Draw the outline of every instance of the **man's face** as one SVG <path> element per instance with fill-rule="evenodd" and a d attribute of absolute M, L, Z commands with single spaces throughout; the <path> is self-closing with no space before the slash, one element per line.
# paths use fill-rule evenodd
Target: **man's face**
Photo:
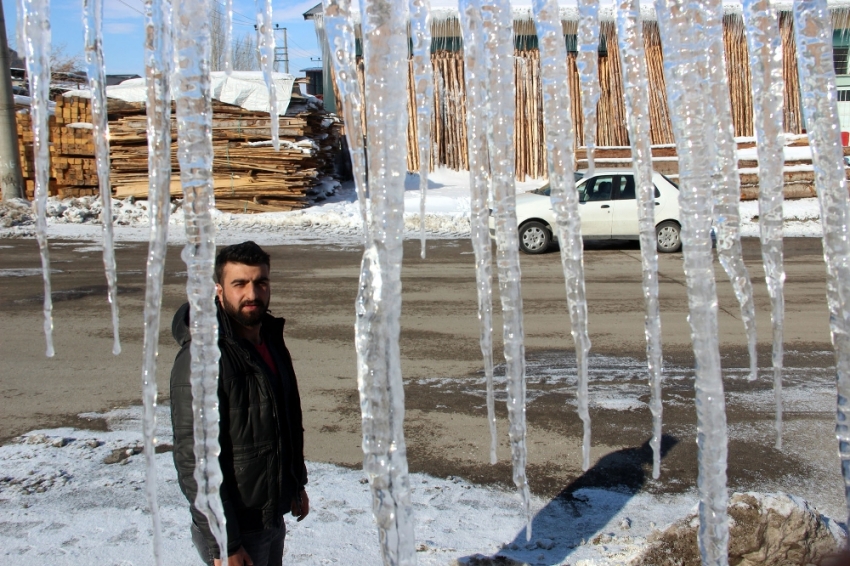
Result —
<path fill-rule="evenodd" d="M 245 327 L 254 327 L 260 324 L 262 317 L 267 311 L 270 299 L 269 267 L 265 265 L 253 266 L 237 263 L 225 263 L 223 270 L 221 283 L 216 285 L 216 293 L 225 310 L 229 316 Z"/>

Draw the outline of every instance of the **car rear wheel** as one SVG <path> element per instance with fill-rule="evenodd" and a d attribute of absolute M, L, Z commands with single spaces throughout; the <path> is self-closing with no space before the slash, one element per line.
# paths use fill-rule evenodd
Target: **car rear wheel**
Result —
<path fill-rule="evenodd" d="M 524 252 L 530 254 L 540 254 L 546 252 L 551 242 L 551 233 L 546 225 L 537 221 L 531 221 L 522 225 L 519 229 L 519 237 L 520 249 Z"/>
<path fill-rule="evenodd" d="M 681 248 L 681 241 L 680 228 L 679 224 L 674 221 L 663 221 L 656 227 L 657 243 L 657 250 L 661 253 L 671 253 L 678 252 Z"/>

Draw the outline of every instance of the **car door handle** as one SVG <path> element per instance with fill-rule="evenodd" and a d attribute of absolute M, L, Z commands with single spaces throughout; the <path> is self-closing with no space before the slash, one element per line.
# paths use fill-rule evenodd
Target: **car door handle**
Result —
<path fill-rule="evenodd" d="M 661 204 L 660 202 L 656 201 L 655 204 L 655 206 L 660 206 Z"/>
<path fill-rule="evenodd" d="M 611 207 L 608 205 L 601 205 L 600 209 L 606 209 Z"/>

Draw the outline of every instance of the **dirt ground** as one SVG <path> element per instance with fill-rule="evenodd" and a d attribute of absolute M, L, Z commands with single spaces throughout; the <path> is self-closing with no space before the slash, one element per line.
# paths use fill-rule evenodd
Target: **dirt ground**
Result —
<path fill-rule="evenodd" d="M 528 369 L 529 477 L 534 493 L 567 497 L 581 486 L 611 486 L 664 493 L 692 490 L 696 484 L 696 428 L 686 290 L 681 254 L 663 255 L 659 263 L 665 368 L 664 457 L 661 479 L 651 480 L 650 431 L 639 248 L 628 244 L 588 245 L 585 257 L 587 294 L 590 314 L 593 440 L 591 470 L 581 473 L 581 423 L 576 415 L 574 358 L 559 255 L 522 256 L 523 292 Z M 111 355 L 112 335 L 100 249 L 88 242 L 59 241 L 51 243 L 56 357 L 46 359 L 41 318 L 42 286 L 36 242 L 29 240 L 1 240 L 0 251 L 0 442 L 36 428 L 60 425 L 101 426 L 97 421 L 76 416 L 139 402 L 146 243 L 123 243 L 118 251 L 122 355 Z M 756 383 L 747 382 L 744 368 L 748 365 L 743 327 L 730 283 L 718 265 L 719 321 L 729 429 L 729 485 L 732 490 L 786 491 L 807 497 L 824 512 L 842 517 L 843 496 L 834 435 L 834 373 L 825 296 L 825 271 L 819 239 L 787 239 L 786 244 L 786 419 L 783 451 L 774 448 L 769 306 L 757 241 L 745 241 L 745 257 L 755 286 L 761 372 Z M 442 476 L 457 475 L 479 483 L 511 486 L 506 410 L 498 403 L 499 463 L 491 467 L 476 306 L 474 258 L 469 241 L 447 240 L 430 242 L 427 260 L 418 259 L 418 241 L 405 244 L 401 354 L 406 387 L 406 435 L 410 469 Z M 287 318 L 286 337 L 296 365 L 305 413 L 307 459 L 354 467 L 361 466 L 360 423 L 353 340 L 354 308 L 360 257 L 359 249 L 314 245 L 266 247 L 272 257 L 273 313 Z M 169 370 L 177 347 L 169 333 L 173 311 L 185 300 L 185 269 L 178 247 L 169 248 L 162 312 L 158 380 L 161 402 L 167 402 Z M 497 362 L 501 353 L 501 321 L 497 316 L 495 336 Z"/>

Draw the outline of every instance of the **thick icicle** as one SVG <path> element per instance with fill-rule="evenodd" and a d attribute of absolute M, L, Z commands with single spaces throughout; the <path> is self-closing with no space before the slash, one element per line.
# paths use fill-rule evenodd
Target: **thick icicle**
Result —
<path fill-rule="evenodd" d="M 487 62 L 482 44 L 483 38 L 478 10 L 469 2 L 460 12 L 460 16 L 464 45 L 464 81 L 467 93 L 467 134 L 471 197 L 471 238 L 476 260 L 476 282 L 478 302 L 479 342 L 483 357 L 487 392 L 487 416 L 490 433 L 490 464 L 496 464 L 498 443 L 495 410 L 495 399 L 493 378 L 492 305 L 492 246 L 489 234 L 489 190 L 490 168 L 486 121 L 487 117 L 488 93 Z"/>
<path fill-rule="evenodd" d="M 717 314 L 718 309 L 711 240 L 712 200 L 711 188 L 715 167 L 712 157 L 716 155 L 714 128 L 718 128 L 717 119 L 707 105 L 709 69 L 706 3 L 699 0 L 655 0 L 655 6 L 664 49 L 664 76 L 679 161 L 684 269 L 688 286 L 689 320 L 695 357 L 696 381 L 697 436 L 699 468 L 698 480 L 700 525 L 698 538 L 703 565 L 724 566 L 728 563 L 728 538 L 726 468 L 728 444 L 723 383 L 721 378 Z"/>
<path fill-rule="evenodd" d="M 431 33 L 430 0 L 409 0 L 410 22 L 413 54 L 412 61 L 417 123 L 416 125 L 419 160 L 420 190 L 420 226 L 421 258 L 425 260 L 426 254 L 425 212 L 426 208 L 426 198 L 430 166 L 431 124 L 434 85 L 433 70 L 431 59 Z"/>
<path fill-rule="evenodd" d="M 280 142 L 279 137 L 279 120 L 276 84 L 274 78 L 275 42 L 274 31 L 272 27 L 273 15 L 272 0 L 255 0 L 257 12 L 258 47 L 260 64 L 269 93 L 271 136 L 272 144 L 275 150 L 279 151 Z"/>
<path fill-rule="evenodd" d="M 487 129 L 497 245 L 497 264 L 503 319 L 503 339 L 506 364 L 507 404 L 510 425 L 509 430 L 513 468 L 513 478 L 522 499 L 528 525 L 526 530 L 527 538 L 531 538 L 531 520 L 530 493 L 526 475 L 527 454 L 525 401 L 526 397 L 524 336 L 518 233 L 515 206 L 514 136 L 515 96 L 514 87 L 506 84 L 505 77 L 512 77 L 514 72 L 514 51 L 512 10 L 508 0 L 497 0 L 484 4 L 479 0 L 460 0 L 461 17 L 480 17 L 482 40 L 474 42 L 475 48 L 484 50 L 476 56 L 487 62 L 487 74 L 489 101 L 487 105 Z M 475 28 L 467 24 L 471 32 L 475 32 Z"/>
<path fill-rule="evenodd" d="M 193 396 L 195 473 L 198 491 L 194 504 L 206 517 L 221 550 L 222 562 L 226 564 L 227 534 L 220 490 L 222 475 L 220 467 L 218 377 L 219 364 L 218 331 L 213 280 L 215 248 L 215 227 L 211 219 L 214 206 L 212 174 L 211 101 L 209 73 L 210 53 L 210 29 L 208 19 L 197 15 L 210 13 L 209 0 L 181 0 L 174 7 L 174 54 L 178 149 L 187 241 L 182 254 L 188 272 L 187 291 L 190 307 L 191 357 L 191 383 Z"/>
<path fill-rule="evenodd" d="M 364 142 L 365 133 L 361 119 L 362 98 L 357 76 L 355 57 L 355 43 L 354 28 L 351 12 L 350 0 L 324 0 L 324 14 L 317 26 L 323 33 L 329 46 L 337 87 L 340 97 L 346 129 L 346 138 L 352 162 L 353 176 L 358 197 L 363 228 L 364 242 L 368 242 L 369 210 L 369 197 Z"/>
<path fill-rule="evenodd" d="M 654 214 L 655 202 L 650 141 L 650 122 L 648 74 L 644 49 L 643 28 L 638 0 L 620 0 L 617 15 L 617 29 L 628 129 L 633 161 L 635 165 L 635 179 L 637 188 L 643 286 L 645 305 L 645 332 L 647 343 L 647 360 L 651 393 L 650 408 L 653 420 L 653 430 L 650 442 L 653 452 L 653 478 L 657 479 L 660 475 L 662 420 L 662 363 L 661 324 L 659 302 L 657 239 Z"/>
<path fill-rule="evenodd" d="M 557 0 L 535 0 L 533 4 L 541 61 L 541 77 L 543 96 L 543 113 L 552 206 L 556 220 L 557 237 L 559 242 L 578 371 L 578 409 L 583 425 L 582 469 L 586 471 L 590 465 L 590 420 L 588 404 L 588 355 L 590 344 L 588 332 L 583 259 L 583 243 L 581 237 L 578 196 L 576 191 L 573 167 L 574 151 L 574 132 L 570 112 L 569 90 L 563 87 L 567 83 L 566 50 Z"/>
<path fill-rule="evenodd" d="M 158 506 L 155 446 L 157 391 L 156 374 L 164 266 L 167 249 L 168 224 L 170 212 L 171 150 L 171 97 L 169 82 L 172 68 L 171 19 L 171 4 L 169 0 L 147 0 L 145 7 L 146 42 L 145 46 L 146 106 L 148 130 L 149 196 L 151 219 L 147 268 L 144 319 L 144 343 L 142 377 L 143 425 L 144 451 L 146 462 L 146 495 L 152 520 L 154 559 L 156 566 L 161 566 L 163 561 L 161 520 Z"/>
<path fill-rule="evenodd" d="M 414 543 L 413 518 L 403 426 L 404 414 L 404 396 L 399 347 L 401 300 L 401 275 L 403 231 L 403 198 L 406 169 L 407 95 L 408 78 L 407 7 L 392 0 L 365 0 L 361 3 L 367 134 L 371 219 L 361 269 L 355 335 L 363 434 L 364 468 L 371 486 L 373 511 L 377 523 L 384 565 L 414 564 L 417 558 Z"/>
<path fill-rule="evenodd" d="M 717 236 L 716 246 L 718 258 L 729 278 L 740 306 L 742 320 L 746 331 L 750 362 L 750 380 L 756 380 L 758 364 L 756 346 L 757 340 L 753 291 L 748 272 L 743 260 L 740 232 L 740 179 L 737 169 L 737 145 L 734 139 L 731 104 L 725 60 L 723 37 L 723 0 L 704 0 L 709 56 L 709 79 L 707 85 L 706 102 L 716 117 L 716 126 L 710 129 L 715 136 L 716 158 L 713 180 L 714 196 L 714 214 Z"/>
<path fill-rule="evenodd" d="M 783 115 L 784 89 L 781 36 L 777 32 L 779 21 L 775 11 L 768 0 L 743 0 L 743 17 L 746 27 L 753 95 L 754 123 L 758 145 L 759 177 L 759 220 L 761 247 L 767 288 L 771 303 L 772 339 L 772 359 L 776 413 L 775 421 L 777 450 L 782 448 L 782 383 L 784 300 L 783 215 L 782 211 L 784 178 L 783 172 L 784 156 Z"/>
<path fill-rule="evenodd" d="M 830 315 L 830 326 L 836 358 L 837 374 L 837 419 L 836 430 L 848 511 L 850 512 L 850 418 L 850 322 L 850 310 L 850 241 L 847 236 L 850 223 L 850 205 L 848 201 L 838 117 L 832 46 L 833 31 L 826 0 L 794 0 L 794 29 L 798 52 L 798 65 L 803 109 L 812 150 L 815 181 L 821 213 L 824 255 L 827 269 L 827 299 Z"/>
<path fill-rule="evenodd" d="M 113 354 L 118 355 L 121 351 L 119 332 L 119 316 L 117 300 L 117 278 L 114 248 L 112 204 L 110 176 L 109 142 L 105 74 L 105 68 L 102 50 L 102 24 L 103 4 L 102 0 L 83 0 L 85 55 L 89 88 L 91 92 L 91 102 L 97 173 L 102 207 L 103 259 L 108 288 L 108 299 L 111 309 L 113 332 Z"/>
<path fill-rule="evenodd" d="M 578 11 L 579 15 L 577 41 L 578 51 L 576 61 L 581 88 L 581 100 L 583 119 L 584 142 L 587 153 L 587 175 L 594 175 L 594 154 L 596 143 L 596 135 L 597 123 L 596 110 L 600 95 L 600 90 L 598 78 L 599 22 L 599 0 L 578 0 Z"/>
<path fill-rule="evenodd" d="M 53 335 L 52 298 L 50 276 L 50 263 L 47 233 L 46 213 L 49 176 L 49 134 L 48 130 L 50 69 L 49 63 L 51 38 L 48 0 L 19 0 L 18 6 L 19 22 L 19 36 L 23 39 L 29 88 L 32 97 L 31 110 L 34 141 L 33 145 L 36 174 L 34 206 L 36 214 L 36 235 L 39 246 L 43 272 L 44 288 L 43 310 L 47 357 L 54 357 Z"/>

